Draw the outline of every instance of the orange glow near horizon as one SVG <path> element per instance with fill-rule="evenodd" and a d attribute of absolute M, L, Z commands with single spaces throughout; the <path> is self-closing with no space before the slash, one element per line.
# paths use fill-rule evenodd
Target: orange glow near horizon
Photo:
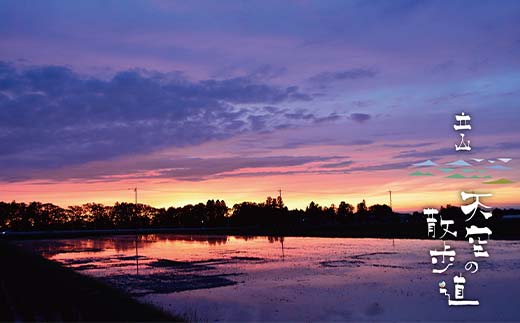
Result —
<path fill-rule="evenodd" d="M 128 1 L 121 4 L 62 1 L 26 5 L 24 1 L 3 0 L 0 5 L 0 201 L 53 203 L 62 207 L 94 203 L 134 202 L 134 190 L 137 186 L 137 202 L 159 208 L 224 200 L 228 207 L 246 201 L 261 203 L 281 192 L 288 209 L 305 209 L 312 201 L 326 208 L 344 201 L 355 206 L 365 199 L 367 205 L 388 204 L 397 212 L 421 211 L 425 208 L 461 204 L 460 191 L 492 193 L 493 197 L 485 201 L 492 207 L 520 208 L 520 36 L 520 1 L 489 2 L 415 1 L 337 1 L 298 1 L 295 5 L 283 1 L 231 2 L 198 2 Z M 462 138 L 472 149 L 455 150 Z"/>
<path fill-rule="evenodd" d="M 419 168 L 412 167 L 412 162 L 394 157 L 397 151 L 382 144 L 367 147 L 355 146 L 315 145 L 291 148 L 273 148 L 257 151 L 255 147 L 244 147 L 244 156 L 255 158 L 283 156 L 294 158 L 309 156 L 317 160 L 286 166 L 249 165 L 222 170 L 191 180 L 181 180 L 171 176 L 162 176 L 160 172 L 168 165 L 183 156 L 189 156 L 197 161 L 223 158 L 231 164 L 237 156 L 235 150 L 249 140 L 248 135 L 238 138 L 216 141 L 180 149 L 166 149 L 148 154 L 107 161 L 92 162 L 78 166 L 71 166 L 46 173 L 37 173 L 36 178 L 54 178 L 54 181 L 31 181 L 7 183 L 0 183 L 1 200 L 8 202 L 15 200 L 26 202 L 37 201 L 54 203 L 63 207 L 93 202 L 111 205 L 117 202 L 134 202 L 133 187 L 138 187 L 138 202 L 157 207 L 182 206 L 188 204 L 204 203 L 209 199 L 223 199 L 229 207 L 244 201 L 264 202 L 267 196 L 275 197 L 281 188 L 284 202 L 290 209 L 297 208 L 305 209 L 311 201 L 323 206 L 338 205 L 342 200 L 355 206 L 364 199 L 368 205 L 390 203 L 388 190 L 392 190 L 392 207 L 397 212 L 421 211 L 424 207 L 438 207 L 449 204 L 462 205 L 459 195 L 462 190 L 493 193 L 493 198 L 487 203 L 494 207 L 519 207 L 518 192 L 520 187 L 517 161 L 513 160 L 508 165 L 513 171 L 494 171 L 486 168 L 484 174 L 493 175 L 493 179 L 506 177 L 514 182 L 507 185 L 485 185 L 482 179 L 449 179 L 437 169 L 419 169 L 425 171 L 437 171 L 436 176 L 408 176 Z M 463 156 L 456 154 L 442 161 L 438 161 L 440 166 Z M 200 164 L 196 170 L 205 173 L 205 164 Z M 337 164 L 342 162 L 352 163 L 340 168 Z M 260 141 L 269 141 L 270 137 L 266 134 Z M 386 170 L 380 166 L 396 165 Z M 191 167 L 189 159 L 183 167 Z M 399 144 L 411 144 L 405 140 Z"/>
<path fill-rule="evenodd" d="M 48 183 L 29 182 L 5 184 L 0 186 L 3 201 L 8 202 L 15 200 L 21 202 L 37 201 L 54 203 L 63 207 L 93 202 L 111 205 L 117 202 L 134 202 L 134 193 L 131 188 L 138 186 L 138 202 L 157 207 L 182 206 L 187 204 L 204 203 L 209 199 L 224 199 L 228 206 L 245 201 L 264 202 L 267 196 L 277 196 L 281 187 L 284 203 L 290 208 L 304 208 L 312 201 L 324 206 L 337 205 L 342 201 L 355 205 L 364 199 L 368 205 L 379 204 L 389 204 L 389 190 L 392 190 L 392 203 L 395 211 L 419 211 L 426 207 L 439 207 L 447 204 L 458 205 L 462 204 L 459 195 L 462 190 L 493 193 L 493 197 L 488 201 L 489 205 L 496 207 L 514 207 L 519 205 L 516 193 L 520 187 L 518 183 L 506 186 L 483 185 L 478 181 L 466 181 L 441 179 L 437 184 L 430 178 L 415 178 L 406 176 L 407 171 L 381 171 L 371 176 L 363 173 L 341 174 L 309 174 L 222 178 L 196 182 L 180 181 L 140 181 L 124 180 L 100 183 L 78 182 Z"/>

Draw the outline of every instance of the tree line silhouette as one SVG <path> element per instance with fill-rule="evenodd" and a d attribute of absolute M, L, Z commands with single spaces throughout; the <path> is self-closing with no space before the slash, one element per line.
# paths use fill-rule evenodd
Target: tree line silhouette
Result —
<path fill-rule="evenodd" d="M 118 202 L 111 206 L 95 203 L 90 203 L 65 208 L 49 203 L 33 202 L 29 203 L 17 202 L 0 202 L 0 230 L 22 231 L 53 230 L 163 228 L 183 228 L 216 227 L 235 228 L 252 227 L 270 230 L 292 231 L 325 228 L 333 228 L 337 230 L 351 229 L 357 235 L 369 232 L 387 235 L 424 236 L 426 232 L 426 216 L 421 212 L 406 214 L 394 213 L 389 206 L 378 204 L 368 206 L 364 200 L 355 206 L 343 201 L 337 205 L 325 206 L 312 202 L 304 209 L 296 209 L 288 210 L 280 196 L 276 198 L 268 197 L 264 203 L 244 202 L 228 207 L 224 200 L 209 200 L 205 203 L 191 204 L 180 207 L 157 208 L 144 204 Z M 463 217 L 460 207 L 448 206 L 440 208 L 440 214 L 445 219 L 459 219 Z M 502 223 L 501 216 L 506 213 L 520 213 L 516 210 L 505 210 L 495 209 L 492 224 Z M 517 221 L 513 227 L 519 228 Z"/>

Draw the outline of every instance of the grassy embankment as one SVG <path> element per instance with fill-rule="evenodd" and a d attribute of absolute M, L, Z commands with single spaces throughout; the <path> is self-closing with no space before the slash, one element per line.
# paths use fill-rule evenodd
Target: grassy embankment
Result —
<path fill-rule="evenodd" d="M 149 305 L 140 303 L 127 295 L 123 292 L 113 288 L 98 280 L 77 273 L 56 263 L 17 247 L 6 241 L 0 241 L 0 321 L 183 321 L 178 317 L 171 316 Z"/>

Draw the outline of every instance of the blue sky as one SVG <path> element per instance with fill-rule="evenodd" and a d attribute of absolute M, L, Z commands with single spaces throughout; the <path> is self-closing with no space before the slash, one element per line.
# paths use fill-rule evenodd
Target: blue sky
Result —
<path fill-rule="evenodd" d="M 172 185 L 185 187 L 215 196 L 230 184 L 255 193 L 243 195 L 224 194 L 229 199 L 249 198 L 257 199 L 280 186 L 296 185 L 294 200 L 310 199 L 316 185 L 347 196 L 377 195 L 378 186 L 396 186 L 400 175 L 387 173 L 423 159 L 452 159 L 457 135 L 451 128 L 455 114 L 464 111 L 473 115 L 473 156 L 519 158 L 520 40 L 520 2 L 512 1 L 193 1 L 0 1 L 0 137 L 2 180 L 8 199 L 49 198 L 32 185 L 41 181 L 61 192 L 72 184 L 104 183 L 116 190 L 126 188 L 129 182 L 165 191 Z M 345 181 L 359 183 L 362 193 L 342 186 Z M 424 184 L 403 183 L 403 192 Z M 518 181 L 518 171 L 511 171 L 506 177 Z M 63 195 L 55 200 L 82 200 Z M 154 198 L 150 192 L 149 203 L 164 203 Z"/>

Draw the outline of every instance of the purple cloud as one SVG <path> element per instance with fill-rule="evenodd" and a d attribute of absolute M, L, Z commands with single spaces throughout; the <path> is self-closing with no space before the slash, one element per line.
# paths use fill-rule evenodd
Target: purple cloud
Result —
<path fill-rule="evenodd" d="M 331 83 L 339 81 L 351 80 L 355 80 L 367 78 L 371 78 L 376 77 L 377 73 L 374 69 L 358 68 L 354 68 L 335 72 L 323 72 L 313 76 L 309 80 L 313 83 L 320 85 L 325 86 Z"/>
<path fill-rule="evenodd" d="M 17 68 L 11 64 L 0 62 L 0 148 L 2 152 L 0 163 L 4 170 L 35 167 L 50 168 L 113 158 L 126 155 L 153 151 L 165 147 L 195 145 L 211 140 L 227 138 L 246 132 L 260 132 L 271 131 L 281 125 L 301 125 L 301 119 L 296 123 L 290 117 L 280 118 L 285 110 L 281 108 L 255 108 L 259 104 L 306 102 L 312 98 L 294 86 L 277 86 L 258 82 L 247 77 L 217 80 L 190 81 L 178 75 L 132 70 L 120 72 L 107 80 L 81 76 L 70 69 L 62 66 L 38 66 L 22 69 Z M 314 116 L 311 121 L 318 120 L 319 116 Z"/>
<path fill-rule="evenodd" d="M 14 172 L 10 173 L 3 172 L 0 176 L 0 180 L 15 182 L 29 178 L 35 180 L 60 181 L 72 179 L 104 182 L 117 181 L 119 176 L 123 175 L 128 179 L 173 179 L 187 181 L 201 181 L 216 177 L 237 176 L 231 172 L 246 168 L 250 169 L 298 166 L 314 162 L 324 162 L 338 158 L 334 156 L 329 157 L 311 156 L 280 156 L 246 157 L 197 158 L 189 157 L 166 158 L 162 156 L 156 157 L 151 156 L 132 159 L 123 159 L 114 164 L 108 161 L 68 167 L 60 169 L 52 169 L 42 170 L 34 169 L 21 173 Z"/>
<path fill-rule="evenodd" d="M 371 115 L 363 113 L 352 113 L 349 115 L 349 119 L 359 123 L 363 123 L 371 119 Z"/>

